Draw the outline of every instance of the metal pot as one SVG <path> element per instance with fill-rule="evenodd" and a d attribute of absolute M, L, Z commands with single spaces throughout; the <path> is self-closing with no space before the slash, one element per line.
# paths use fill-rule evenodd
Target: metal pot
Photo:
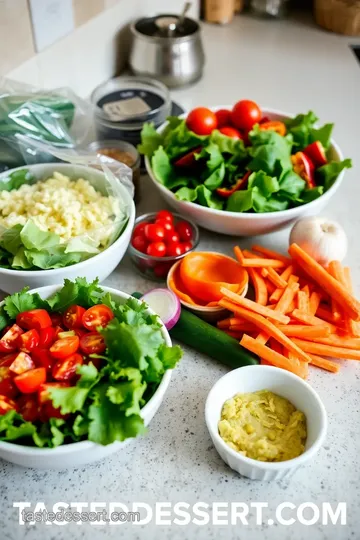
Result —
<path fill-rule="evenodd" d="M 140 19 L 131 25 L 132 41 L 129 62 L 130 67 L 135 74 L 153 77 L 172 88 L 183 86 L 196 81 L 202 76 L 204 61 L 204 53 L 201 40 L 201 33 L 199 23 L 192 19 L 185 17 L 182 22 L 181 26 L 169 26 L 168 32 L 164 32 L 158 22 L 162 18 L 175 19 L 175 15 L 163 15 L 154 17 Z"/>

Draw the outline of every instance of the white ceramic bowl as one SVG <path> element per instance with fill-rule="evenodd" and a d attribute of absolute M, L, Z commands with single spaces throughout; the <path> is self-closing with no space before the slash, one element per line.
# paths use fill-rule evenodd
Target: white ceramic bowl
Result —
<path fill-rule="evenodd" d="M 72 280 L 79 276 L 85 277 L 90 281 L 98 277 L 100 282 L 107 278 L 123 258 L 129 244 L 135 218 L 135 205 L 128 191 L 119 182 L 116 187 L 118 196 L 122 198 L 128 209 L 129 218 L 126 226 L 119 238 L 105 250 L 94 256 L 82 262 L 58 269 L 27 271 L 0 268 L 0 289 L 10 293 L 17 292 L 27 285 L 31 288 L 57 284 L 66 278 Z M 39 180 L 44 180 L 50 177 L 55 170 L 74 179 L 81 178 L 88 180 L 98 191 L 105 193 L 106 180 L 104 173 L 95 169 L 79 165 L 60 163 L 51 163 L 25 166 L 0 174 L 0 183 L 11 172 L 27 168 Z"/>
<path fill-rule="evenodd" d="M 290 225 L 302 217 L 317 214 L 323 209 L 341 185 L 345 171 L 342 171 L 332 187 L 321 197 L 307 204 L 294 208 L 277 212 L 261 213 L 239 213 L 212 209 L 194 203 L 178 200 L 172 192 L 158 182 L 151 168 L 150 160 L 146 157 L 145 162 L 147 171 L 153 183 L 167 203 L 178 212 L 190 218 L 201 227 L 219 233 L 237 236 L 252 236 L 270 233 Z M 276 110 L 263 108 L 263 114 L 271 119 L 280 120 L 291 118 L 293 115 Z M 343 157 L 341 150 L 332 139 L 330 150 L 331 159 L 341 161 Z M 211 109 L 215 111 L 222 108 L 231 109 L 231 106 L 218 106 Z M 160 132 L 165 128 L 166 122 L 156 130 Z M 183 118 L 188 115 L 184 113 Z"/>
<path fill-rule="evenodd" d="M 0 458 L 22 466 L 43 469 L 66 469 L 81 466 L 101 459 L 120 450 L 135 439 L 128 439 L 123 442 L 116 442 L 105 446 L 89 441 L 84 441 L 63 445 L 53 449 L 32 447 L 1 441 L 0 442 Z M 160 384 L 152 397 L 141 410 L 141 415 L 146 426 L 150 423 L 160 406 L 170 382 L 172 370 L 166 371 Z M 61 285 L 43 287 L 29 291 L 31 293 L 39 293 L 42 298 L 47 298 L 56 292 L 61 287 Z M 129 296 L 128 294 L 108 287 L 102 287 L 105 292 L 109 292 L 113 298 L 121 303 L 125 303 Z M 172 344 L 169 334 L 164 325 L 162 325 L 161 331 L 165 341 L 166 345 L 171 346 Z M 148 307 L 149 314 L 155 313 Z"/>
<path fill-rule="evenodd" d="M 318 452 L 324 441 L 327 429 L 327 417 L 325 408 L 316 392 L 312 389 L 310 385 L 297 376 L 287 371 L 275 367 L 258 365 L 239 368 L 228 373 L 217 381 L 209 393 L 205 404 L 205 419 L 212 440 L 216 449 L 226 464 L 242 475 L 252 479 L 265 481 L 276 480 L 291 476 L 298 468 L 312 458 Z M 218 424 L 224 402 L 238 393 L 254 392 L 265 389 L 271 391 L 289 400 L 296 408 L 304 413 L 306 417 L 308 434 L 304 453 L 298 457 L 287 461 L 279 462 L 263 462 L 248 458 L 229 447 L 219 435 Z"/>

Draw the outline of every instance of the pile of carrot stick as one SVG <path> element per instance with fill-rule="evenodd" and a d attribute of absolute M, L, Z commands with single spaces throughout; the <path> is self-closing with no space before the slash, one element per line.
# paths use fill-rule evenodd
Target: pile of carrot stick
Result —
<path fill-rule="evenodd" d="M 221 289 L 223 297 L 218 304 L 231 312 L 231 316 L 217 323 L 219 328 L 240 341 L 242 346 L 260 357 L 262 364 L 267 364 L 286 369 L 303 378 L 307 377 L 309 364 L 334 373 L 340 371 L 340 365 L 335 359 L 360 360 L 360 303 L 353 295 L 350 270 L 338 261 L 333 261 L 325 268 L 296 244 L 291 244 L 288 257 L 258 245 L 254 245 L 250 251 L 240 249 L 237 245 L 234 249 L 235 256 L 241 266 L 247 269 L 254 290 L 255 300 L 244 298 L 225 288 Z"/>

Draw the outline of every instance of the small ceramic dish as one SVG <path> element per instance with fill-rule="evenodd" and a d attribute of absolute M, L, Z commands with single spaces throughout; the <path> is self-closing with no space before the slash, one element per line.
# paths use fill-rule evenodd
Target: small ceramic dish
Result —
<path fill-rule="evenodd" d="M 325 408 L 320 398 L 310 385 L 292 373 L 272 366 L 255 365 L 239 368 L 231 371 L 217 381 L 208 394 L 205 407 L 205 419 L 212 440 L 217 451 L 226 464 L 240 474 L 251 479 L 269 481 L 289 477 L 302 465 L 314 457 L 319 450 L 325 440 L 327 428 L 327 416 Z M 299 410 L 305 414 L 307 425 L 307 438 L 304 453 L 293 459 L 280 462 L 264 462 L 249 458 L 231 448 L 220 436 L 218 426 L 224 402 L 237 394 L 259 391 L 265 389 L 271 391 L 287 399 Z"/>

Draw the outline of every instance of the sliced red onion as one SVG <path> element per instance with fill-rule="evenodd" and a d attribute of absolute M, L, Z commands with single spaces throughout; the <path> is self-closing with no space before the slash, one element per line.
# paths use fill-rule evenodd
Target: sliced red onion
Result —
<path fill-rule="evenodd" d="M 181 305 L 179 300 L 175 293 L 165 288 L 157 288 L 151 290 L 143 295 L 141 299 L 148 304 L 151 309 L 157 314 L 158 314 L 168 331 L 175 326 L 179 319 L 181 311 Z"/>

